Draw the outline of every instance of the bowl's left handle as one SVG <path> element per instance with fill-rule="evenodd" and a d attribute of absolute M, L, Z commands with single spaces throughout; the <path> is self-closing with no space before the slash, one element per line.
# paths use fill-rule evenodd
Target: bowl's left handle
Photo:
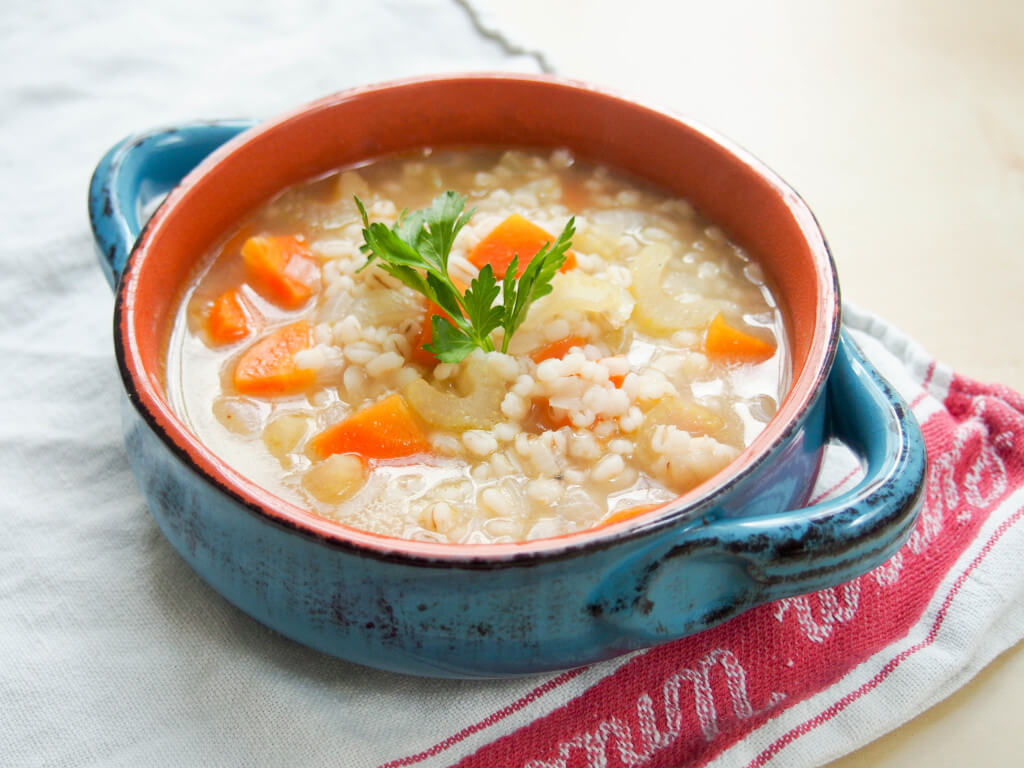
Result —
<path fill-rule="evenodd" d="M 253 121 L 236 120 L 194 123 L 159 129 L 128 137 L 111 148 L 99 162 L 91 179 L 89 193 L 89 214 L 100 263 L 108 282 L 115 289 L 134 244 L 148 218 L 167 194 L 210 153 L 230 139 L 253 125 Z"/>

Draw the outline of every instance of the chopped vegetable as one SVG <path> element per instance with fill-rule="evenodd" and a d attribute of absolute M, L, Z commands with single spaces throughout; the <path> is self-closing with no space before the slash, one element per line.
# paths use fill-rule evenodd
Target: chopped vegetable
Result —
<path fill-rule="evenodd" d="M 432 342 L 424 347 L 446 363 L 460 363 L 473 349 L 496 350 L 491 334 L 500 327 L 504 331 L 501 351 L 506 352 L 512 335 L 522 323 L 531 304 L 551 291 L 551 279 L 563 264 L 575 230 L 572 218 L 552 246 L 541 248 L 522 272 L 518 275 L 518 257 L 513 256 L 500 287 L 492 266 L 485 265 L 466 291 L 460 291 L 448 273 L 448 260 L 454 239 L 473 213 L 463 213 L 465 198 L 449 190 L 434 200 L 430 208 L 405 215 L 391 228 L 380 222 L 370 223 L 363 202 L 355 198 L 364 223 L 362 251 L 368 254 L 367 266 L 377 258 L 382 261 L 381 268 L 438 305 L 449 316 L 432 315 Z M 495 305 L 500 293 L 503 301 Z"/>
<path fill-rule="evenodd" d="M 714 318 L 708 328 L 705 341 L 706 354 L 714 360 L 733 362 L 762 362 L 772 357 L 775 352 L 775 346 L 763 340 L 729 325 L 720 312 Z"/>
<path fill-rule="evenodd" d="M 316 464 L 306 472 L 302 479 L 303 486 L 323 503 L 338 504 L 353 496 L 365 483 L 367 472 L 366 462 L 360 457 L 352 454 L 334 454 Z"/>
<path fill-rule="evenodd" d="M 318 265 L 305 244 L 296 238 L 288 236 L 258 236 L 247 239 L 241 249 L 243 259 L 256 287 L 275 303 L 286 309 L 294 309 L 303 305 L 315 292 L 318 274 Z"/>
<path fill-rule="evenodd" d="M 430 444 L 405 399 L 400 394 L 393 394 L 356 412 L 314 437 L 312 441 L 314 449 L 320 456 L 328 456 L 333 454 L 354 453 L 366 458 L 385 459 L 402 457 L 430 452 Z"/>
<path fill-rule="evenodd" d="M 221 293 L 213 302 L 206 317 L 206 328 L 210 341 L 216 345 L 224 345 L 241 340 L 250 334 L 252 330 L 251 315 L 252 311 L 247 302 L 237 289 L 231 289 Z"/>
<path fill-rule="evenodd" d="M 659 454 L 654 447 L 655 433 L 660 426 L 670 426 L 686 432 L 695 437 L 708 436 L 720 441 L 732 442 L 732 431 L 724 419 L 716 413 L 692 400 L 685 400 L 677 396 L 671 396 L 662 399 L 646 414 L 639 430 L 635 454 L 636 459 L 648 466 L 653 466 L 658 460 Z M 684 484 L 675 490 L 684 490 L 689 487 Z"/>
<path fill-rule="evenodd" d="M 311 421 L 303 412 L 289 412 L 276 417 L 266 425 L 263 431 L 262 438 L 269 452 L 278 459 L 282 459 L 295 449 L 306 435 Z"/>
<path fill-rule="evenodd" d="M 564 409 L 552 406 L 548 398 L 539 398 L 535 402 L 540 419 L 546 428 L 552 430 L 557 430 L 563 427 L 571 427 L 572 425 L 568 411 Z"/>
<path fill-rule="evenodd" d="M 436 315 L 442 317 L 451 322 L 451 317 L 436 303 L 428 301 L 425 319 L 413 344 L 413 348 L 410 356 L 413 361 L 428 366 L 437 365 L 438 357 L 431 351 L 426 348 L 433 345 L 433 328 L 432 317 Z M 453 277 L 452 284 L 460 291 L 465 292 L 465 285 Z"/>
<path fill-rule="evenodd" d="M 587 344 L 587 339 L 576 335 L 572 335 L 552 342 L 537 350 L 530 355 L 531 359 L 538 364 L 548 359 L 561 359 L 574 347 L 582 347 Z"/>
<path fill-rule="evenodd" d="M 256 342 L 244 352 L 236 365 L 233 376 L 234 387 L 239 393 L 263 396 L 283 395 L 303 391 L 315 382 L 315 373 L 311 370 L 297 368 L 293 357 L 296 352 L 311 347 L 311 328 L 306 322 L 301 321 L 276 330 Z"/>
<path fill-rule="evenodd" d="M 515 276 L 520 278 L 531 261 L 541 249 L 553 242 L 554 238 L 545 230 L 517 214 L 511 214 L 481 240 L 473 249 L 469 255 L 469 261 L 479 269 L 489 264 L 497 278 L 504 278 L 514 258 L 519 257 L 518 267 Z M 567 271 L 576 267 L 576 256 L 570 250 L 559 271 Z"/>
<path fill-rule="evenodd" d="M 720 437 L 719 433 L 727 426 L 724 419 L 712 410 L 692 400 L 671 396 L 660 400 L 646 415 L 642 430 L 645 435 L 661 424 L 672 425 L 693 435 L 708 435 Z"/>
<path fill-rule="evenodd" d="M 551 293 L 533 307 L 522 327 L 522 336 L 515 339 L 510 347 L 513 354 L 525 354 L 541 344 L 544 332 L 554 319 L 574 313 L 583 313 L 600 323 L 603 328 L 617 329 L 625 326 L 633 310 L 634 302 L 628 290 L 618 285 L 580 271 L 574 271 L 569 273 L 556 275 L 551 283 Z"/>
<path fill-rule="evenodd" d="M 722 305 L 720 301 L 701 299 L 683 302 L 666 293 L 662 285 L 662 275 L 672 256 L 671 248 L 662 244 L 654 244 L 643 249 L 630 267 L 632 279 L 631 289 L 636 299 L 633 318 L 639 329 L 653 335 L 669 335 L 681 329 L 697 329 L 705 327 Z"/>
<path fill-rule="evenodd" d="M 450 322 L 450 318 L 436 303 L 428 302 L 425 319 L 416 338 L 413 343 L 410 358 L 415 362 L 428 366 L 437 364 L 438 360 L 437 355 L 425 348 L 433 345 L 433 326 L 431 318 L 436 315 L 446 317 Z"/>
<path fill-rule="evenodd" d="M 665 503 L 654 503 L 650 504 L 640 505 L 620 510 L 610 515 L 601 522 L 601 525 L 609 525 L 631 519 L 639 516 L 645 513 L 665 506 Z"/>
<path fill-rule="evenodd" d="M 335 314 L 321 311 L 320 317 L 331 319 L 341 316 L 350 315 L 356 318 L 363 327 L 372 326 L 400 327 L 405 321 L 415 319 L 422 312 L 423 304 L 419 296 L 410 296 L 405 291 L 391 290 L 371 290 L 361 295 L 350 297 L 347 309 L 343 311 L 337 311 L 342 300 L 340 297 L 347 295 L 342 292 L 335 293 Z"/>
<path fill-rule="evenodd" d="M 415 379 L 406 386 L 404 393 L 410 405 L 423 420 L 434 427 L 457 430 L 474 429 L 489 429 L 502 420 L 501 403 L 506 393 L 505 380 L 483 360 L 471 357 L 457 378 L 457 391 L 443 392 L 421 379 Z"/>

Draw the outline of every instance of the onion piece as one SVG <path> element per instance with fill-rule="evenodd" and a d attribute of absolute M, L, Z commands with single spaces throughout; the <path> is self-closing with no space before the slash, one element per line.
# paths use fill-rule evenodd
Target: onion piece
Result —
<path fill-rule="evenodd" d="M 562 316 L 587 316 L 599 322 L 608 329 L 615 330 L 623 327 L 633 312 L 633 298 L 625 288 L 577 270 L 556 275 L 552 281 L 552 292 L 535 302 L 530 308 L 526 318 L 511 340 L 509 352 L 515 355 L 520 355 L 535 349 L 544 338 L 543 331 L 555 319 Z"/>
<path fill-rule="evenodd" d="M 742 446 L 742 425 L 735 414 L 723 415 L 691 399 L 673 396 L 661 399 L 646 415 L 638 433 L 640 437 L 637 443 L 636 459 L 644 465 L 652 465 L 658 457 L 651 443 L 655 429 L 660 425 L 672 426 L 684 431 L 695 437 L 705 436 L 710 437 L 726 445 L 737 447 Z"/>
<path fill-rule="evenodd" d="M 423 314 L 423 303 L 419 298 L 399 290 L 382 289 L 369 291 L 355 299 L 349 309 L 349 313 L 357 318 L 363 326 L 398 327 L 405 319 L 418 318 Z"/>
<path fill-rule="evenodd" d="M 682 329 L 703 329 L 724 306 L 724 302 L 718 300 L 698 299 L 691 301 L 683 301 L 665 292 L 662 286 L 664 270 L 672 256 L 671 248 L 662 244 L 654 244 L 644 248 L 630 266 L 632 281 L 631 290 L 636 300 L 632 318 L 641 331 L 658 336 L 666 336 Z"/>

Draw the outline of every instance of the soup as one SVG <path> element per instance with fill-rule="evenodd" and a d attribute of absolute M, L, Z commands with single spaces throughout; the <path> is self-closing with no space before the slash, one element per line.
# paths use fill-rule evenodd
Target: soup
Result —
<path fill-rule="evenodd" d="M 287 190 L 249 217 L 205 259 L 185 292 L 169 342 L 165 380 L 172 405 L 189 428 L 238 471 L 279 496 L 341 523 L 389 536 L 453 543 L 511 542 L 561 535 L 621 520 L 665 504 L 723 469 L 764 428 L 785 391 L 790 374 L 781 315 L 760 266 L 686 202 L 575 158 L 568 152 L 467 150 L 417 153 L 344 170 Z M 442 272 L 449 294 L 401 262 L 415 230 L 422 233 L 424 259 L 449 246 Z M 452 240 L 435 249 L 441 220 L 410 213 L 422 210 L 459 219 Z M 519 308 L 504 296 L 529 296 Z"/>

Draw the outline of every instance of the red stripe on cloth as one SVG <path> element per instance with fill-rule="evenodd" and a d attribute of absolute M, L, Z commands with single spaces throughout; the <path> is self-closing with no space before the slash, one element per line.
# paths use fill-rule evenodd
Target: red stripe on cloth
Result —
<path fill-rule="evenodd" d="M 929 394 L 928 390 L 936 368 L 936 364 L 933 360 L 929 365 L 926 371 L 926 374 L 921 384 L 922 392 L 916 396 L 909 406 L 911 410 L 912 410 L 924 400 Z"/>
<path fill-rule="evenodd" d="M 909 657 L 931 645 L 935 640 L 944 622 L 951 604 L 971 574 L 991 551 L 1000 538 L 1014 525 L 1024 518 L 1024 506 L 1000 525 L 969 565 L 956 580 L 946 596 L 926 637 L 918 643 L 906 649 L 885 664 L 877 674 L 858 688 L 840 699 L 819 714 L 792 729 L 774 742 L 749 763 L 747 768 L 759 768 L 775 757 L 785 747 L 833 718 L 851 704 L 878 686 L 887 678 Z"/>
<path fill-rule="evenodd" d="M 477 732 L 491 726 L 521 709 L 577 676 L 588 668 L 582 667 L 562 673 L 542 684 L 508 705 L 425 750 L 418 753 L 383 764 L 378 768 L 400 768 L 413 765 L 446 750 Z"/>

